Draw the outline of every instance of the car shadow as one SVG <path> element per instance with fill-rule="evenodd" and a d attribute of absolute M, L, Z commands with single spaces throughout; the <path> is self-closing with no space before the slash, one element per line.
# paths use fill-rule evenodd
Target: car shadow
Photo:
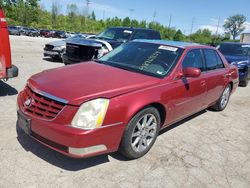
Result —
<path fill-rule="evenodd" d="M 160 135 L 164 134 L 164 133 L 169 131 L 189 121 L 207 112 L 207 110 L 203 110 L 201 111 L 196 113 L 186 118 L 175 123 L 168 126 L 160 131 L 159 134 Z"/>
<path fill-rule="evenodd" d="M 19 128 L 17 124 L 16 125 L 17 139 L 18 141 L 21 145 L 27 152 L 31 152 L 38 157 L 47 162 L 64 170 L 71 171 L 77 171 L 82 170 L 99 165 L 105 163 L 109 162 L 108 155 L 103 155 L 95 157 L 83 159 L 77 159 L 68 157 L 49 148 L 43 145 L 37 141 L 33 139 L 27 135 Z"/>
<path fill-rule="evenodd" d="M 61 59 L 57 58 L 45 57 L 42 59 L 49 62 L 58 63 L 63 63 Z"/>
<path fill-rule="evenodd" d="M 4 96 L 8 96 L 17 95 L 18 93 L 18 91 L 14 88 L 2 81 L 0 81 L 0 89 L 1 87 L 0 92 L 0 97 Z"/>
<path fill-rule="evenodd" d="M 178 122 L 168 126 L 160 131 L 158 136 L 159 136 L 179 126 L 203 114 L 207 112 L 207 110 L 203 110 L 201 111 L 196 113 Z M 131 159 L 128 159 L 123 156 L 117 152 L 116 153 L 110 154 L 110 156 L 118 160 L 123 161 L 128 161 Z"/>

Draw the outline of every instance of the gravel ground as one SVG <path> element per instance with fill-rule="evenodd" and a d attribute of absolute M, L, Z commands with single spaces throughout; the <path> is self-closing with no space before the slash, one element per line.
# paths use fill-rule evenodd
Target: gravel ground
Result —
<path fill-rule="evenodd" d="M 236 92 L 232 95 L 229 105 L 223 112 L 203 111 L 186 120 L 172 126 L 160 134 L 155 144 L 149 153 L 145 156 L 137 160 L 127 161 L 117 153 L 86 159 L 73 159 L 66 157 L 43 146 L 25 135 L 18 129 L 16 129 L 16 100 L 17 94 L 24 86 L 28 78 L 33 74 L 46 69 L 62 66 L 62 63 L 43 60 L 43 47 L 45 43 L 54 39 L 35 38 L 25 37 L 11 37 L 12 55 L 13 63 L 19 67 L 20 73 L 18 78 L 12 79 L 5 83 L 0 81 L 0 151 L 0 187 L 97 187 L 191 187 L 250 187 L 250 86 L 246 88 L 238 88 Z"/>

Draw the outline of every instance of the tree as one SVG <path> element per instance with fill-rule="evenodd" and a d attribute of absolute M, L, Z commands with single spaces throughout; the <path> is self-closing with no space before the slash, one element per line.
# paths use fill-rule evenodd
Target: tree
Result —
<path fill-rule="evenodd" d="M 56 27 L 57 25 L 57 18 L 59 14 L 61 6 L 60 8 L 60 4 L 59 6 L 58 2 L 54 1 L 52 4 L 51 12 L 51 16 L 52 26 Z"/>
<path fill-rule="evenodd" d="M 182 41 L 186 38 L 185 37 L 181 31 L 182 30 L 177 30 L 177 31 L 174 36 L 173 39 L 173 40 L 178 41 Z"/>
<path fill-rule="evenodd" d="M 131 22 L 129 17 L 127 17 L 123 19 L 122 24 L 124 27 L 130 27 Z"/>
<path fill-rule="evenodd" d="M 199 29 L 196 33 L 190 35 L 189 37 L 191 41 L 204 44 L 211 44 L 212 42 L 212 32 L 208 29 L 202 29 L 204 30 Z"/>
<path fill-rule="evenodd" d="M 246 17 L 244 15 L 240 14 L 236 14 L 236 15 L 231 16 L 228 18 L 226 20 L 223 26 L 225 30 L 226 31 L 230 33 L 232 36 L 234 41 L 236 37 L 245 29 L 244 25 L 243 25 L 246 20 Z"/>
<path fill-rule="evenodd" d="M 91 19 L 94 20 L 96 20 L 96 16 L 94 11 L 92 11 L 91 15 Z"/>

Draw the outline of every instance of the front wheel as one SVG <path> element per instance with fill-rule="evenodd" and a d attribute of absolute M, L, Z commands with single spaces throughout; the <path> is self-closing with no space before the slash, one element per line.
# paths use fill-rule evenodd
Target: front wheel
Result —
<path fill-rule="evenodd" d="M 215 105 L 211 107 L 213 109 L 217 111 L 221 111 L 225 109 L 229 101 L 230 96 L 231 92 L 231 85 L 229 84 L 224 90 L 221 96 Z"/>
<path fill-rule="evenodd" d="M 250 79 L 250 72 L 249 72 L 245 80 L 241 81 L 239 84 L 239 86 L 243 87 L 247 87 L 248 84 Z"/>
<path fill-rule="evenodd" d="M 159 113 L 157 109 L 153 107 L 147 107 L 136 114 L 130 121 L 125 130 L 121 143 L 119 151 L 125 156 L 130 159 L 135 159 L 141 157 L 147 153 L 153 145 L 158 135 L 158 134 L 160 127 L 160 117 Z"/>

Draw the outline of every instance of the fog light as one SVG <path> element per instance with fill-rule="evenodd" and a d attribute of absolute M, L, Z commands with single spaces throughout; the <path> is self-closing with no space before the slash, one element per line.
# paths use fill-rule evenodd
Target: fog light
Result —
<path fill-rule="evenodd" d="M 85 148 L 75 148 L 69 147 L 69 152 L 70 154 L 79 155 L 85 155 L 89 154 L 103 151 L 107 150 L 107 147 L 104 145 L 95 145 L 97 146 L 93 146 Z"/>

